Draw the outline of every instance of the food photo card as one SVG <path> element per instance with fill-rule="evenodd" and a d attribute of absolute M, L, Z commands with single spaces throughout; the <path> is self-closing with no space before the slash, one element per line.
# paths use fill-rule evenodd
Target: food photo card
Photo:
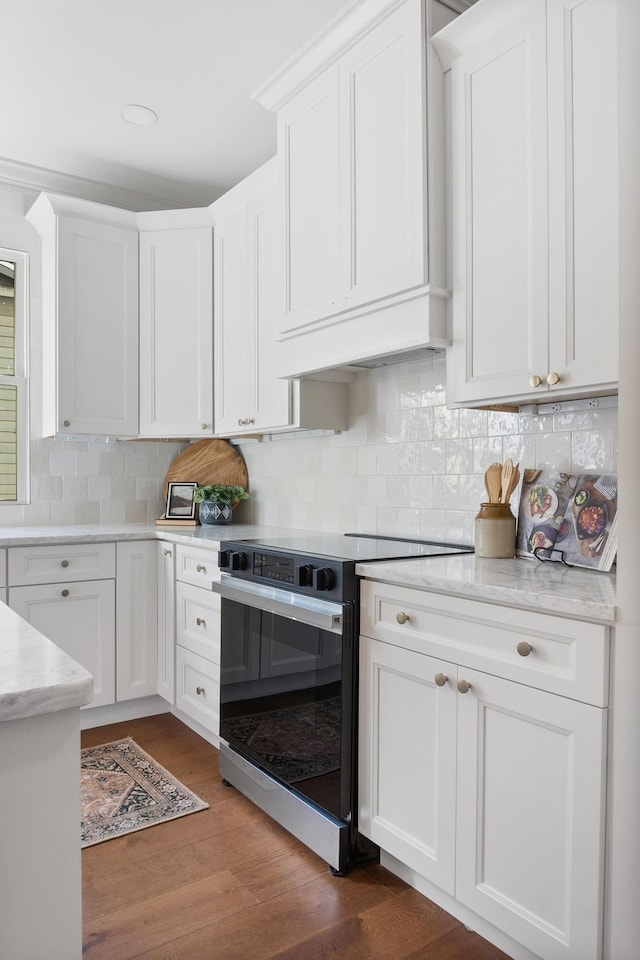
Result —
<path fill-rule="evenodd" d="M 573 495 L 577 478 L 569 473 L 554 470 L 524 469 L 518 516 L 516 555 L 534 558 L 534 551 L 538 549 L 540 557 L 549 558 L 557 540 L 566 536 L 565 513 Z"/>

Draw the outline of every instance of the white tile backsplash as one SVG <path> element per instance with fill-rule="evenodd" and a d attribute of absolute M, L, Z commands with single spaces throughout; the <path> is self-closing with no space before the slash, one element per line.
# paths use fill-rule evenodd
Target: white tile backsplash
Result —
<path fill-rule="evenodd" d="M 413 535 L 473 543 L 473 518 L 485 496 L 483 474 L 490 463 L 510 456 L 524 466 L 551 465 L 567 470 L 601 469 L 615 471 L 617 456 L 617 409 L 536 416 L 503 411 L 447 410 L 445 403 L 445 352 L 435 352 L 430 358 L 362 371 L 350 386 L 350 427 L 343 434 L 290 437 L 286 445 L 279 437 L 241 446 L 249 470 L 251 499 L 242 505 L 243 519 L 292 527 L 333 531 L 358 530 L 369 533 Z M 303 495 L 289 487 L 289 477 L 304 474 Z M 286 446 L 286 457 L 278 455 Z"/>
<path fill-rule="evenodd" d="M 550 466 L 568 470 L 617 470 L 617 409 L 606 409 L 567 414 L 523 415 L 503 411 L 447 410 L 445 403 L 445 356 L 441 351 L 425 359 L 359 372 L 349 389 L 349 429 L 340 434 L 317 432 L 275 437 L 239 445 L 249 469 L 251 499 L 238 507 L 238 519 L 290 528 L 393 534 L 473 542 L 473 519 L 484 494 L 483 473 L 491 462 L 510 456 L 524 466 Z M 164 476 L 184 443 L 111 440 L 107 443 L 35 439 L 31 449 L 32 502 L 24 506 L 0 505 L 0 526 L 152 521 L 163 513 Z"/>

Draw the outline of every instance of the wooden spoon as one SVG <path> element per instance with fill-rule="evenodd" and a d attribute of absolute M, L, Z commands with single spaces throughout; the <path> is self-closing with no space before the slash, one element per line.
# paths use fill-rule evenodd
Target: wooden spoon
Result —
<path fill-rule="evenodd" d="M 502 466 L 500 463 L 492 463 L 485 473 L 485 486 L 489 498 L 489 502 L 496 503 L 500 501 Z"/>
<path fill-rule="evenodd" d="M 510 502 L 511 497 L 519 482 L 520 478 L 519 463 L 517 463 L 513 468 L 511 479 L 507 491 L 506 498 L 506 502 Z"/>
<path fill-rule="evenodd" d="M 502 468 L 501 479 L 501 491 L 500 502 L 507 503 L 508 499 L 507 493 L 512 480 L 513 470 L 513 462 L 511 458 L 507 458 Z"/>

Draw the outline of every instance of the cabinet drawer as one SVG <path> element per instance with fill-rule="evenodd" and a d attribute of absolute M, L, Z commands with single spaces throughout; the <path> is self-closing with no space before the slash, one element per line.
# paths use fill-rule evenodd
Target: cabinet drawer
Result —
<path fill-rule="evenodd" d="M 205 658 L 218 664 L 220 660 L 220 612 L 221 600 L 220 596 L 210 591 L 178 581 L 176 592 L 176 621 L 177 625 L 176 638 L 178 644 Z"/>
<path fill-rule="evenodd" d="M 492 674 L 598 706 L 607 706 L 609 633 L 608 627 L 522 609 L 506 607 L 371 581 L 363 581 L 361 588 L 361 633 L 372 638 L 488 672 Z"/>
<path fill-rule="evenodd" d="M 211 590 L 212 583 L 220 580 L 220 572 L 217 561 L 217 551 L 180 545 L 176 545 L 176 580 L 207 588 Z"/>
<path fill-rule="evenodd" d="M 179 709 L 217 735 L 219 734 L 219 666 L 187 649 L 178 646 L 176 660 L 176 704 Z"/>
<path fill-rule="evenodd" d="M 107 579 L 115 579 L 115 544 L 110 543 L 77 544 L 18 547 L 11 547 L 8 551 L 8 581 L 11 586 Z"/>

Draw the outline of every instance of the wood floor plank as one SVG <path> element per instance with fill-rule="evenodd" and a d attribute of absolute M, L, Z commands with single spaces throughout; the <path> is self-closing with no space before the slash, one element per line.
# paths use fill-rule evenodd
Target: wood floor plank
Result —
<path fill-rule="evenodd" d="M 91 960 L 129 960 L 150 949 L 205 926 L 209 926 L 220 918 L 243 910 L 256 902 L 251 894 L 228 870 L 210 877 L 181 886 L 174 890 L 98 918 L 85 928 L 83 956 Z"/>
<path fill-rule="evenodd" d="M 296 889 L 256 905 L 249 910 L 234 914 L 175 940 L 165 947 L 153 950 L 141 955 L 140 960 L 187 960 L 270 960 L 284 950 L 305 941 L 312 935 L 356 915 L 390 896 L 387 890 L 359 870 L 346 877 L 338 878 L 325 874 Z"/>

